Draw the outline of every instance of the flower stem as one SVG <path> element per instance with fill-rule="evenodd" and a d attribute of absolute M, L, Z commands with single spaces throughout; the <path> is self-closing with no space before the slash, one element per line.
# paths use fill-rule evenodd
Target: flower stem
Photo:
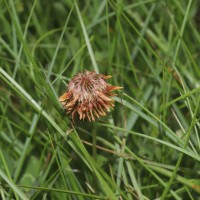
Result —
<path fill-rule="evenodd" d="M 96 141 L 96 132 L 93 127 L 92 131 L 92 135 L 93 139 L 92 137 L 93 141 L 93 157 L 95 161 L 97 157 Z"/>

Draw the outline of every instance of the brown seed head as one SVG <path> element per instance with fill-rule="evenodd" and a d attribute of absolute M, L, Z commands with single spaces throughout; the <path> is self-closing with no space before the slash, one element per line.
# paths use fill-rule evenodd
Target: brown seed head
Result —
<path fill-rule="evenodd" d="M 97 74 L 95 71 L 91 72 L 86 70 L 82 73 L 79 73 L 72 78 L 69 83 L 67 90 L 67 92 L 62 95 L 59 100 L 63 105 L 66 109 L 68 114 L 71 114 L 73 122 L 76 114 L 78 113 L 80 120 L 88 119 L 90 121 L 95 121 L 95 118 L 99 118 L 101 116 L 105 116 L 107 111 L 114 106 L 114 100 L 109 97 L 114 96 L 112 93 L 113 90 L 118 90 L 123 87 L 113 86 L 107 83 L 106 80 L 112 77 L 110 76 L 106 76 L 102 74 Z"/>

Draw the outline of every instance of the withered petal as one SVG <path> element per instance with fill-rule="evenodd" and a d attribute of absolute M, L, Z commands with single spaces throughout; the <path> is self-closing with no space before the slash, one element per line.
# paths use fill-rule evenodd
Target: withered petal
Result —
<path fill-rule="evenodd" d="M 106 114 L 103 109 L 100 103 L 97 104 L 97 105 L 99 109 L 96 110 L 98 111 L 100 115 L 105 116 Z"/>
<path fill-rule="evenodd" d="M 112 99 L 109 99 L 111 98 L 104 96 L 106 95 L 102 93 L 97 91 L 98 97 L 99 97 L 105 101 L 110 102 L 108 101 L 112 101 Z"/>
<path fill-rule="evenodd" d="M 92 112 L 92 109 L 89 110 L 91 115 L 92 121 L 95 121 L 95 119 Z"/>
<path fill-rule="evenodd" d="M 70 93 L 72 92 L 66 92 L 68 93 L 64 93 L 59 99 L 60 103 L 61 102 L 65 101 L 70 98 L 72 94 Z"/>
<path fill-rule="evenodd" d="M 86 114 L 90 122 L 91 122 L 90 115 L 89 117 L 89 112 L 86 112 Z"/>
<path fill-rule="evenodd" d="M 108 79 L 113 77 L 114 76 L 106 75 L 108 76 L 104 75 L 103 76 L 102 75 L 103 79 Z"/>
<path fill-rule="evenodd" d="M 108 88 L 110 91 L 117 90 L 119 90 L 123 88 L 124 87 L 116 86 L 109 85 Z"/>
<path fill-rule="evenodd" d="M 97 104 L 102 106 L 108 111 L 109 110 L 109 106 L 107 101 L 106 104 L 102 99 L 98 99 L 98 102 L 101 104 Z"/>
<path fill-rule="evenodd" d="M 97 117 L 98 119 L 100 117 L 96 110 L 94 109 L 93 108 L 94 113 Z"/>

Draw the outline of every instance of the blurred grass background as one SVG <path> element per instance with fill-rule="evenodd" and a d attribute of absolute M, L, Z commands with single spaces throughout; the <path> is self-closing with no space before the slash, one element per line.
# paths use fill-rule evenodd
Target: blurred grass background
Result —
<path fill-rule="evenodd" d="M 57 1 L 49 0 L 0 0 L 0 25 L 0 178 L 0 199 L 50 199 L 54 200 L 59 199 L 158 199 L 200 199 L 200 142 L 199 135 L 200 127 L 199 120 L 200 62 L 199 58 L 200 50 L 200 2 L 196 0 L 137 0 L 133 1 L 111 0 L 80 1 L 62 0 Z M 85 69 L 114 76 L 109 80 L 112 85 L 122 86 L 123 90 L 115 98 L 116 103 L 114 111 L 93 123 L 77 121 L 75 128 L 71 124 L 71 120 L 65 113 L 57 98 L 65 91 L 69 80 L 77 73 Z"/>

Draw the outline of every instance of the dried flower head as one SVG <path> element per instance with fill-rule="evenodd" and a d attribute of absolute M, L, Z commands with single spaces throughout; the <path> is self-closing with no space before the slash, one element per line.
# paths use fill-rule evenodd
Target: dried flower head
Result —
<path fill-rule="evenodd" d="M 71 114 L 73 122 L 76 114 L 80 115 L 79 116 L 80 120 L 88 119 L 90 121 L 95 121 L 95 118 L 99 118 L 101 116 L 105 116 L 107 111 L 114 107 L 114 100 L 109 97 L 115 96 L 112 92 L 113 90 L 117 90 L 121 89 L 121 87 L 109 85 L 106 80 L 112 77 L 101 74 L 97 74 L 96 72 L 92 72 L 85 70 L 83 73 L 79 73 L 73 77 L 70 81 L 68 85 L 67 91 L 58 99 L 63 105 L 66 109 L 68 114 Z"/>

